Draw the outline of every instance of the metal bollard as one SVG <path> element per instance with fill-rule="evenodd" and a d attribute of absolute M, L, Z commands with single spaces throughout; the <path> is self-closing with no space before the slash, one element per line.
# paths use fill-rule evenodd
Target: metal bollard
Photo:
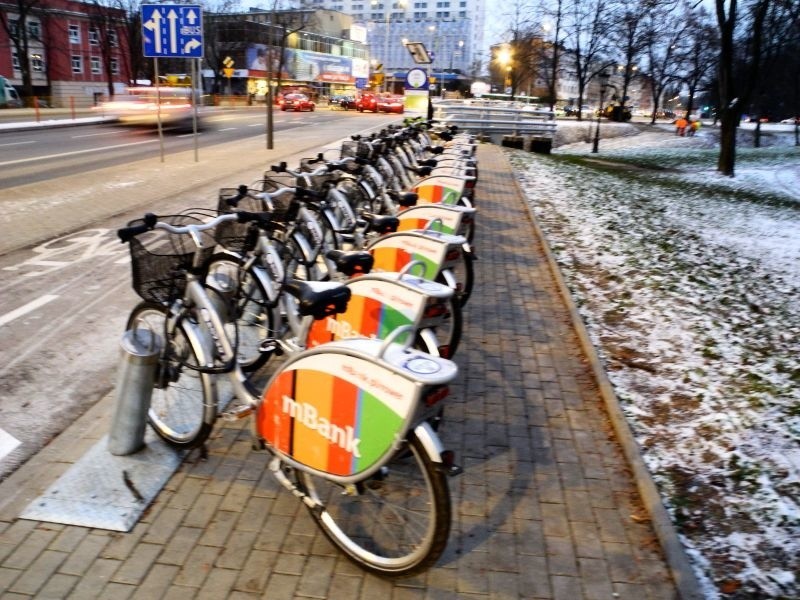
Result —
<path fill-rule="evenodd" d="M 160 341 L 157 335 L 148 330 L 136 329 L 125 332 L 120 342 L 122 353 L 116 387 L 116 404 L 108 441 L 108 450 L 115 455 L 127 455 L 138 451 L 144 444 L 144 437 L 151 397 L 160 349 Z"/>

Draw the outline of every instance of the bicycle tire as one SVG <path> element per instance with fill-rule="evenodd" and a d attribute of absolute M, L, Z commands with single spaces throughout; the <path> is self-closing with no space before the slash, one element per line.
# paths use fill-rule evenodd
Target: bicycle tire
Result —
<path fill-rule="evenodd" d="M 407 439 L 383 469 L 376 475 L 353 486 L 345 487 L 322 478 L 300 471 L 296 471 L 299 489 L 313 500 L 308 510 L 328 539 L 351 560 L 366 570 L 383 576 L 402 577 L 416 574 L 432 566 L 439 558 L 446 547 L 451 525 L 451 503 L 446 473 L 430 457 L 422 444 L 413 432 L 409 432 Z"/>
<path fill-rule="evenodd" d="M 450 359 L 452 359 L 459 347 L 463 329 L 463 316 L 462 305 L 457 294 L 453 294 L 450 298 L 446 300 L 448 307 L 443 323 L 433 328 L 437 338 L 440 342 L 439 349 L 439 356 Z M 441 273 L 437 278 L 436 282 L 446 286 L 449 283 Z"/>
<path fill-rule="evenodd" d="M 211 278 L 216 272 L 236 284 L 235 299 L 231 304 L 233 315 L 226 327 L 230 339 L 236 342 L 237 362 L 244 373 L 251 373 L 261 368 L 270 359 L 270 354 L 261 350 L 261 343 L 266 339 L 274 336 L 275 327 L 273 313 L 268 303 L 268 295 L 261 282 L 251 269 L 244 270 L 244 260 L 229 254 L 216 254 L 209 261 L 208 274 Z"/>
<path fill-rule="evenodd" d="M 198 356 L 198 351 L 183 323 L 178 323 L 170 341 L 166 342 L 166 321 L 169 312 L 164 305 L 145 301 L 134 308 L 129 317 L 126 330 L 137 328 L 149 329 L 161 338 L 162 345 L 148 413 L 148 421 L 156 434 L 171 446 L 181 449 L 189 449 L 203 444 L 210 434 L 216 417 L 216 390 L 213 378 L 208 374 L 190 368 L 185 365 L 198 366 L 202 364 Z"/>
<path fill-rule="evenodd" d="M 461 308 L 466 305 L 470 297 L 474 287 L 474 256 L 462 247 L 460 259 L 450 268 L 455 278 L 458 288 L 456 292 Z"/>

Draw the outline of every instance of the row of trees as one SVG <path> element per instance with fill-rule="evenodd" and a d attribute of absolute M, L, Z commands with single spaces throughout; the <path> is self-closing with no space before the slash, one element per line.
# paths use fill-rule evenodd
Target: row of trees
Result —
<path fill-rule="evenodd" d="M 618 99 L 624 106 L 634 77 L 641 77 L 648 87 L 653 101 L 653 119 L 667 97 L 683 92 L 688 95 L 687 115 L 696 109 L 696 98 L 700 95 L 716 107 L 721 129 L 721 148 L 717 170 L 732 177 L 735 164 L 736 129 L 744 113 L 756 118 L 783 118 L 800 114 L 800 0 L 685 0 L 518 0 L 511 11 L 505 38 L 514 57 L 510 75 L 512 89 L 525 78 L 535 78 L 544 83 L 551 108 L 557 98 L 557 83 L 567 68 L 577 83 L 578 105 L 583 104 L 590 84 L 612 69 L 622 77 Z M 756 140 L 758 145 L 760 130 L 757 125 Z"/>

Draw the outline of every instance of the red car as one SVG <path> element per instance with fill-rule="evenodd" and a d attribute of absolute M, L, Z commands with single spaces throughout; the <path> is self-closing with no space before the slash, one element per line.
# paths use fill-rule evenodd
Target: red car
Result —
<path fill-rule="evenodd" d="M 280 102 L 281 111 L 289 111 L 287 110 L 300 111 L 306 110 L 314 112 L 315 108 L 315 104 L 305 94 L 287 94 Z"/>
<path fill-rule="evenodd" d="M 367 111 L 378 112 L 378 99 L 376 95 L 370 93 L 366 93 L 361 95 L 358 99 L 356 103 L 356 109 L 360 112 Z"/>
<path fill-rule="evenodd" d="M 404 111 L 404 96 L 386 96 L 378 99 L 377 105 L 378 111 L 388 113 L 395 113 L 402 114 Z"/>

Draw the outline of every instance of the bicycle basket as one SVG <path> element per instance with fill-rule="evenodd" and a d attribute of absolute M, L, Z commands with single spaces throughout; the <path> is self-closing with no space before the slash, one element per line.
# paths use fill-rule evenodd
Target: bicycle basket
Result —
<path fill-rule="evenodd" d="M 233 252 L 242 253 L 248 250 L 253 242 L 253 238 L 248 233 L 253 225 L 249 223 L 241 223 L 233 221 L 226 221 L 219 224 L 214 231 L 214 238 L 218 244 Z M 233 213 L 239 210 L 250 212 L 261 212 L 267 210 L 263 200 L 249 196 L 242 198 L 235 207 L 228 204 L 228 200 L 239 195 L 237 188 L 221 188 L 219 194 L 218 206 L 217 210 L 221 214 Z"/>
<path fill-rule="evenodd" d="M 348 157 L 370 159 L 372 155 L 372 149 L 370 143 L 360 140 L 346 140 L 342 142 L 340 153 L 340 158 L 346 158 Z"/>
<path fill-rule="evenodd" d="M 207 232 L 199 232 L 204 248 L 198 248 L 189 234 L 175 234 L 162 230 L 153 230 L 135 237 L 129 241 L 132 271 L 132 285 L 135 292 L 144 300 L 167 304 L 183 295 L 186 284 L 186 271 L 192 268 L 195 252 L 201 252 L 201 262 L 204 263 L 213 254 L 215 242 Z M 202 222 L 200 218 L 190 215 L 161 216 L 159 220 L 179 227 Z M 127 225 L 134 226 L 143 224 L 143 219 L 136 219 Z"/>

